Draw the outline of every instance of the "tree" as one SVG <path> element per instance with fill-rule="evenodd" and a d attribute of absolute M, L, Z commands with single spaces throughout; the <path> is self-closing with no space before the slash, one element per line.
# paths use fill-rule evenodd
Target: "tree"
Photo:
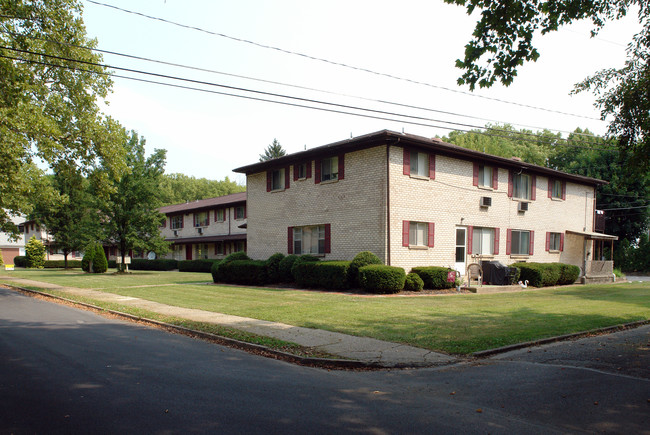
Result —
<path fill-rule="evenodd" d="M 286 151 L 282 147 L 280 143 L 275 138 L 272 144 L 268 145 L 266 149 L 264 150 L 264 154 L 260 154 L 260 162 L 267 161 L 279 157 L 286 155 Z"/>
<path fill-rule="evenodd" d="M 41 241 L 32 236 L 27 244 L 25 248 L 27 267 L 34 268 L 43 268 L 45 259 L 45 247 Z"/>
<path fill-rule="evenodd" d="M 241 186 L 227 177 L 223 181 L 209 180 L 205 178 L 197 178 L 178 173 L 173 174 L 164 174 L 161 178 L 160 188 L 161 204 L 166 205 L 177 204 L 188 201 L 193 201 L 222 196 L 234 193 L 244 192 L 246 190 L 245 186 Z"/>
<path fill-rule="evenodd" d="M 31 217 L 47 229 L 48 233 L 54 238 L 56 246 L 64 253 L 64 267 L 67 268 L 68 255 L 72 252 L 81 250 L 90 240 L 96 240 L 98 236 L 98 214 L 93 209 L 94 205 L 89 190 L 89 181 L 82 176 L 74 165 L 68 162 L 59 162 L 52 177 L 47 177 L 56 193 L 54 200 L 49 196 L 36 198 L 34 210 Z"/>
<path fill-rule="evenodd" d="M 552 1 L 534 0 L 517 1 L 445 0 L 445 2 L 465 6 L 469 15 L 476 9 L 481 10 L 481 17 L 474 30 L 473 39 L 466 45 L 464 59 L 456 61 L 456 66 L 466 71 L 458 80 L 458 84 L 467 84 L 473 90 L 477 84 L 481 87 L 491 87 L 497 80 L 506 86 L 512 83 L 517 74 L 517 69 L 526 62 L 537 60 L 541 56 L 533 44 L 533 36 L 538 32 L 544 35 L 574 21 L 590 19 L 594 26 L 592 37 L 609 21 L 619 19 L 637 7 L 642 30 L 636 34 L 627 49 L 628 59 L 622 69 L 606 69 L 576 85 L 575 92 L 593 90 L 598 96 L 596 106 L 600 108 L 602 120 L 611 115 L 614 119 L 609 128 L 608 134 L 618 138 L 618 145 L 632 155 L 627 160 L 642 172 L 647 172 L 650 165 L 650 96 L 647 91 L 650 87 L 650 5 L 646 0 L 611 0 L 589 1 L 563 0 Z"/>
<path fill-rule="evenodd" d="M 119 150 L 111 135 L 115 130 L 115 122 L 101 115 L 96 102 L 98 98 L 104 98 L 112 85 L 107 69 L 100 65 L 101 56 L 81 46 L 94 47 L 96 41 L 88 40 L 81 16 L 82 8 L 79 0 L 2 0 L 0 4 L 0 109 L 0 227 L 15 234 L 19 231 L 8 219 L 8 214 L 29 214 L 31 210 L 30 198 L 34 191 L 32 182 L 42 174 L 32 162 L 37 159 L 53 166 L 65 161 L 74 162 L 83 171 L 90 171 L 101 162 L 105 166 L 112 166 L 116 172 L 124 169 Z"/>
<path fill-rule="evenodd" d="M 151 156 L 145 158 L 145 138 L 139 138 L 136 132 L 132 131 L 123 143 L 126 163 L 129 169 L 126 173 L 120 175 L 107 168 L 104 180 L 114 180 L 107 198 L 100 205 L 106 242 L 117 244 L 122 256 L 121 268 L 125 266 L 124 260 L 130 250 L 147 251 L 152 251 L 162 255 L 168 251 L 169 245 L 160 234 L 160 227 L 164 219 L 163 215 L 158 212 L 160 179 L 164 172 L 166 151 L 156 149 Z"/>

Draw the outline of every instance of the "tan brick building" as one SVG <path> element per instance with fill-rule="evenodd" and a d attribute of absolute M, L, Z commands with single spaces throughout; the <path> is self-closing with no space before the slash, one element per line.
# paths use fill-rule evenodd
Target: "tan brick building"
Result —
<path fill-rule="evenodd" d="M 496 259 L 506 265 L 519 261 L 560 262 L 577 265 L 589 275 L 596 270 L 607 275 L 611 272 L 611 263 L 594 257 L 604 241 L 610 243 L 615 237 L 594 232 L 595 189 L 605 181 L 566 173 L 512 159 L 494 156 L 445 143 L 439 140 L 388 131 L 381 131 L 235 169 L 247 176 L 247 252 L 254 259 L 265 259 L 275 253 L 313 253 L 327 259 L 351 260 L 358 252 L 368 250 L 379 256 L 386 264 L 403 267 L 407 272 L 414 266 L 448 266 L 463 272 L 469 263 Z"/>

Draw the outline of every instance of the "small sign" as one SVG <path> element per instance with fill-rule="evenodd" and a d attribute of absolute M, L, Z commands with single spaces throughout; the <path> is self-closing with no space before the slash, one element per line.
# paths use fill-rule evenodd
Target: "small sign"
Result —
<path fill-rule="evenodd" d="M 447 278 L 447 282 L 455 282 L 456 280 L 456 271 L 449 271 L 448 274 Z"/>
<path fill-rule="evenodd" d="M 9 271 L 13 271 L 14 269 L 14 265 L 12 264 L 9 264 L 5 265 L 5 270 Z"/>

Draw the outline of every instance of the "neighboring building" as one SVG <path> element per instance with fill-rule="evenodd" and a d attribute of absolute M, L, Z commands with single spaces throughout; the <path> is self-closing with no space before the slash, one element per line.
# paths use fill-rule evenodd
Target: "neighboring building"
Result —
<path fill-rule="evenodd" d="M 28 243 L 31 238 L 34 237 L 42 242 L 46 249 L 46 260 L 64 260 L 64 256 L 63 251 L 59 250 L 52 235 L 47 232 L 47 229 L 41 226 L 35 220 L 28 220 L 21 224 L 24 229 L 24 246 Z M 68 260 L 81 260 L 83 253 L 76 251 L 74 251 L 68 254 Z"/>
<path fill-rule="evenodd" d="M 566 173 L 512 159 L 489 155 L 432 139 L 388 131 L 374 133 L 235 169 L 247 175 L 248 228 L 247 232 L 248 254 L 254 259 L 264 259 L 275 253 L 315 254 L 327 259 L 350 260 L 360 251 L 370 251 L 378 255 L 386 264 L 403 267 L 407 271 L 416 266 L 449 266 L 464 273 L 468 263 L 493 259 L 508 265 L 517 261 L 560 262 L 577 265 L 591 277 L 595 275 L 611 276 L 612 261 L 594 261 L 594 241 L 611 243 L 617 237 L 595 233 L 595 189 L 605 181 Z"/>
<path fill-rule="evenodd" d="M 14 257 L 25 255 L 25 240 L 22 234 L 15 240 L 11 239 L 7 233 L 0 232 L 0 249 L 2 252 L 2 258 L 3 264 L 7 265 L 14 264 Z M 11 217 L 12 222 L 17 225 L 20 231 L 24 232 L 22 225 L 24 221 L 24 217 L 19 216 L 17 217 Z"/>
<path fill-rule="evenodd" d="M 182 260 L 222 258 L 233 252 L 246 251 L 246 232 L 247 216 L 246 193 L 236 193 L 230 195 L 163 207 L 158 210 L 167 216 L 161 232 L 165 240 L 172 243 L 171 252 L 165 257 Z"/>

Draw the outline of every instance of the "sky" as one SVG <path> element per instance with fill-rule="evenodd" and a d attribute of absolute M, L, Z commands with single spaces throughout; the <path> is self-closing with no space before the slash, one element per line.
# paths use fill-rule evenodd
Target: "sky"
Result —
<path fill-rule="evenodd" d="M 95 0 L 130 12 L 82 0 L 88 37 L 97 39 L 99 49 L 158 61 L 146 61 L 105 53 L 104 60 L 117 75 L 169 84 L 163 85 L 116 77 L 104 112 L 146 139 L 148 151 L 167 149 L 166 172 L 216 180 L 228 177 L 244 186 L 246 177 L 231 170 L 257 162 L 267 146 L 277 139 L 288 154 L 385 129 L 431 137 L 448 135 L 452 128 L 466 130 L 492 123 L 507 123 L 534 131 L 548 129 L 566 135 L 578 127 L 604 135 L 607 123 L 601 121 L 591 93 L 569 95 L 574 85 L 600 69 L 624 65 L 625 47 L 639 26 L 634 16 L 607 25 L 596 38 L 590 38 L 591 23 L 579 22 L 533 41 L 541 55 L 537 62 L 523 65 L 511 87 L 497 86 L 472 92 L 455 84 L 462 71 L 454 67 L 456 59 L 463 57 L 465 43 L 469 43 L 478 15 L 467 16 L 464 8 L 446 4 L 441 0 L 344 0 L 313 1 L 295 0 Z M 326 110 L 364 114 L 390 119 L 374 119 Z M 389 115 L 363 111 L 358 108 L 394 113 Z M 124 68 L 160 75 L 149 75 L 117 69 Z M 170 66 L 159 61 L 191 67 Z M 283 101 L 286 105 L 261 100 Z M 295 105 L 318 107 L 323 111 Z"/>

